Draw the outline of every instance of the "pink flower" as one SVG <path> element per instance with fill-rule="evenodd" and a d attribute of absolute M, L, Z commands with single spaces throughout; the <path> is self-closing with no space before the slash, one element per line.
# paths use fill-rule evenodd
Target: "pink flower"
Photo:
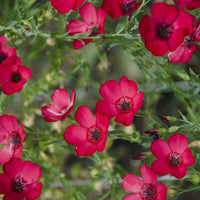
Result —
<path fill-rule="evenodd" d="M 200 21 L 194 26 L 193 31 L 190 35 L 184 37 L 184 41 L 172 52 L 169 52 L 168 57 L 170 61 L 170 62 L 174 63 L 179 62 L 185 63 L 189 61 L 190 60 L 192 55 L 198 48 L 199 51 L 199 48 L 194 44 L 200 41 Z"/>
<path fill-rule="evenodd" d="M 10 58 L 5 60 L 0 66 L 0 79 L 1 89 L 6 95 L 10 95 L 14 93 L 19 92 L 23 89 L 23 85 L 27 82 L 27 79 L 31 79 L 32 76 L 31 71 L 30 69 L 26 67 L 21 65 L 21 61 L 20 58 L 16 57 L 12 57 Z"/>
<path fill-rule="evenodd" d="M 99 91 L 104 100 L 99 100 L 97 103 L 96 107 L 96 111 L 105 115 L 109 118 L 112 118 L 116 116 L 115 121 L 121 123 L 126 126 L 130 125 L 131 124 L 133 120 L 134 114 L 136 114 L 142 105 L 144 96 L 143 92 L 141 92 L 137 93 L 138 89 L 137 85 L 134 81 L 126 79 L 128 78 L 126 77 L 121 77 L 119 84 L 117 81 L 113 80 L 107 81 L 106 83 L 102 84 L 100 89 Z"/>
<path fill-rule="evenodd" d="M 23 160 L 15 158 L 16 159 L 12 159 L 9 163 L 4 164 L 3 169 L 4 174 L 0 173 L 0 194 L 4 194 L 3 200 L 33 200 L 37 199 L 40 195 L 40 192 L 42 187 L 42 183 L 40 182 L 35 182 L 40 179 L 41 174 L 41 170 L 37 164 L 34 164 L 29 161 L 27 161 L 23 162 Z"/>
<path fill-rule="evenodd" d="M 6 115 L 2 115 L 0 118 L 0 145 L 6 145 L 1 148 L 0 151 L 0 164 L 3 164 L 7 162 L 12 158 L 20 158 L 22 154 L 23 141 L 25 140 L 26 134 L 24 131 L 24 127 L 22 123 L 19 127 L 18 124 L 17 119 L 13 116 Z"/>
<path fill-rule="evenodd" d="M 131 14 L 133 12 L 138 9 L 142 2 L 137 3 L 136 0 L 103 0 L 103 2 L 102 7 L 111 18 L 115 18 L 115 19 L 120 17 L 123 16 Z"/>
<path fill-rule="evenodd" d="M 139 25 L 139 31 L 145 43 L 145 47 L 155 56 L 162 56 L 169 51 L 173 51 L 184 41 L 184 36 L 190 35 L 192 33 L 193 25 L 193 18 L 190 14 L 183 10 L 177 10 L 175 6 L 171 5 L 167 5 L 164 1 L 159 3 L 156 3 L 151 6 L 151 11 L 152 17 L 145 15 L 142 19 Z"/>
<path fill-rule="evenodd" d="M 66 89 L 58 89 L 57 90 L 56 89 L 51 97 L 51 99 L 54 104 L 50 104 L 46 106 L 42 107 L 41 112 L 42 110 L 42 115 L 46 116 L 45 117 L 44 120 L 47 122 L 51 122 L 58 121 L 58 120 L 62 121 L 67 117 L 68 117 L 74 106 L 76 94 L 76 92 L 77 91 L 73 90 L 71 100 L 70 102 L 70 97 Z"/>
<path fill-rule="evenodd" d="M 180 8 L 184 8 L 185 6 L 188 10 L 192 10 L 195 9 L 200 8 L 200 1 L 198 0 L 174 0 L 174 2 L 175 2 L 177 7 Z"/>
<path fill-rule="evenodd" d="M 71 1 L 67 0 L 48 0 L 51 1 L 52 6 L 56 9 L 59 13 L 64 14 L 68 12 L 73 9 L 73 10 L 77 10 L 80 5 L 85 1 L 83 0 L 69 0 Z"/>
<path fill-rule="evenodd" d="M 68 143 L 72 145 L 76 145 L 75 150 L 77 156 L 88 156 L 93 154 L 97 151 L 103 151 L 105 147 L 106 142 L 109 123 L 109 119 L 105 116 L 101 114 L 96 112 L 96 120 L 90 109 L 86 106 L 80 106 L 77 110 L 75 114 L 75 118 L 78 123 L 81 126 L 74 125 L 68 126 L 64 134 L 64 138 Z"/>
<path fill-rule="evenodd" d="M 187 172 L 187 167 L 194 164 L 195 163 L 195 159 L 192 155 L 191 151 L 188 147 L 188 139 L 183 135 L 179 134 L 175 134 L 169 138 L 168 141 L 168 145 L 164 140 L 160 139 L 159 139 L 152 143 L 151 148 L 152 154 L 159 160 L 155 160 L 152 164 L 151 167 L 154 172 L 159 175 L 164 175 L 169 173 L 170 175 L 174 176 L 179 179 L 185 176 Z"/>
<path fill-rule="evenodd" d="M 94 36 L 100 34 L 104 34 L 105 32 L 104 28 L 103 28 L 105 21 L 106 17 L 106 13 L 105 12 L 102 8 L 98 8 L 97 11 L 95 10 L 94 6 L 90 3 L 86 3 L 81 7 L 79 12 L 81 17 L 84 21 L 76 20 L 71 20 L 67 26 L 67 33 L 68 31 L 69 35 L 73 35 L 79 33 L 88 33 L 89 35 L 90 36 Z M 75 39 L 73 42 L 73 48 L 76 49 L 80 48 L 95 39 L 82 39 L 82 41 Z"/>
<path fill-rule="evenodd" d="M 0 38 L 0 67 L 6 59 L 11 57 L 15 57 L 17 56 L 16 49 L 8 46 L 4 43 L 8 42 L 8 41 L 4 35 L 1 35 Z"/>
<path fill-rule="evenodd" d="M 146 165 L 142 165 L 140 168 L 140 171 L 142 179 L 141 179 L 135 175 L 130 173 L 123 177 L 122 188 L 127 191 L 130 192 L 135 193 L 133 194 L 128 195 L 124 197 L 123 196 L 123 200 L 166 200 L 166 197 L 167 187 L 162 183 L 157 184 L 157 177 L 155 173 L 148 167 Z"/>

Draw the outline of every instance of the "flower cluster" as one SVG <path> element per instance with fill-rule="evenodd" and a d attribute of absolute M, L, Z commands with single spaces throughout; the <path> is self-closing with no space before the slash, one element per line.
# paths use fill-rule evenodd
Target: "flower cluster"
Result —
<path fill-rule="evenodd" d="M 26 133 L 24 132 L 24 128 L 23 124 L 18 125 L 17 119 L 13 116 L 5 115 L 0 116 L 0 144 L 4 146 L 0 150 L 0 164 L 3 165 L 3 172 L 5 173 L 0 173 L 0 194 L 4 194 L 3 200 L 8 200 L 15 199 L 20 200 L 27 199 L 31 199 L 33 200 L 39 197 L 42 186 L 42 182 L 37 182 L 41 175 L 41 171 L 38 165 L 34 164 L 29 161 L 24 162 L 21 158 L 22 154 L 23 143 L 26 137 Z"/>
<path fill-rule="evenodd" d="M 128 77 L 121 77 L 119 84 L 116 80 L 111 80 L 101 85 L 99 91 L 104 100 L 98 100 L 96 107 L 96 120 L 90 109 L 86 106 L 80 106 L 77 110 L 75 114 L 75 119 L 80 126 L 76 125 L 71 125 L 65 129 L 64 138 L 69 144 L 76 146 L 74 150 L 75 150 L 77 156 L 88 156 L 98 151 L 102 151 L 104 150 L 107 138 L 109 122 L 109 118 L 116 117 L 115 121 L 122 124 L 126 126 L 132 124 L 133 118 L 138 111 L 142 105 L 144 94 L 140 90 L 139 94 L 137 85 L 134 81 L 126 79 Z M 44 119 L 46 122 L 61 121 L 65 119 L 70 113 L 74 105 L 75 101 L 75 96 L 76 92 L 73 91 L 71 103 L 68 93 L 65 89 L 57 89 L 53 94 L 51 98 L 55 105 L 48 105 L 42 107 L 42 113 L 45 117 Z"/>
<path fill-rule="evenodd" d="M 147 15 L 144 15 L 139 25 L 139 31 L 141 36 L 144 41 L 145 46 L 154 56 L 162 56 L 168 53 L 169 61 L 173 63 L 180 62 L 185 63 L 189 61 L 195 50 L 199 49 L 195 44 L 200 41 L 200 35 L 199 22 L 196 22 L 194 26 L 195 17 L 190 14 L 186 11 L 182 9 L 178 10 L 175 6 L 167 4 L 163 2 L 152 4 L 151 9 L 151 16 Z M 85 33 L 87 38 L 81 39 L 82 40 L 76 39 L 73 42 L 74 49 L 78 49 L 96 39 L 90 38 L 99 34 L 104 34 L 105 32 L 103 27 L 106 19 L 106 13 L 112 18 L 115 19 L 127 15 L 128 15 L 130 19 L 132 13 L 138 9 L 142 3 L 135 0 L 103 0 L 102 6 L 96 11 L 92 3 L 86 3 L 78 10 L 83 21 L 77 20 L 75 19 L 70 21 L 67 26 L 67 32 L 71 35 L 81 33 Z M 51 0 L 52 5 L 61 13 L 65 13 L 72 9 L 76 10 L 84 1 L 72 1 L 69 3 L 63 0 Z M 185 7 L 189 10 L 200 8 L 200 4 L 199 0 L 174 0 L 178 8 L 183 8 Z"/>
<path fill-rule="evenodd" d="M 166 200 L 166 195 L 167 187 L 163 183 L 157 184 L 157 175 L 165 175 L 169 173 L 170 175 L 174 176 L 179 179 L 185 176 L 187 172 L 187 167 L 192 165 L 196 162 L 192 155 L 191 151 L 188 147 L 188 139 L 184 135 L 180 134 L 173 134 L 168 141 L 168 145 L 163 139 L 158 139 L 152 143 L 151 147 L 151 151 L 154 156 L 159 159 L 152 162 L 151 169 L 144 165 L 141 166 L 140 170 L 143 181 L 134 174 L 128 174 L 123 178 L 122 189 L 135 193 L 124 197 L 123 200 L 133 199 L 144 200 L 150 199 L 161 200 Z"/>
<path fill-rule="evenodd" d="M 1 91 L 7 95 L 11 95 L 14 93 L 19 92 L 23 89 L 23 85 L 27 82 L 27 79 L 31 79 L 32 75 L 31 71 L 30 69 L 26 67 L 21 65 L 21 60 L 18 56 L 17 58 L 16 50 L 15 48 L 11 48 L 4 43 L 8 42 L 4 35 L 1 35 L 0 38 L 0 79 Z"/>

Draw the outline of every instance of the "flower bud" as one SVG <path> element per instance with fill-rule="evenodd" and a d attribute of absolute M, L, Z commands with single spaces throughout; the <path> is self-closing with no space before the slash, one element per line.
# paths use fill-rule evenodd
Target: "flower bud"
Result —
<path fill-rule="evenodd" d="M 174 123 L 175 122 L 177 121 L 177 118 L 170 116 L 163 115 L 159 115 L 160 118 L 165 121 Z"/>
<path fill-rule="evenodd" d="M 190 181 L 195 185 L 195 184 L 199 184 L 200 183 L 200 179 L 199 175 L 195 174 L 194 174 L 190 177 Z"/>
<path fill-rule="evenodd" d="M 134 160 L 138 160 L 142 159 L 147 155 L 142 153 L 140 154 L 139 154 L 133 157 L 132 159 Z"/>

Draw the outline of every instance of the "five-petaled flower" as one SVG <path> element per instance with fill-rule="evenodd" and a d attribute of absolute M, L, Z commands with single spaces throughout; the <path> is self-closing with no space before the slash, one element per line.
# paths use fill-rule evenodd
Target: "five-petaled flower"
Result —
<path fill-rule="evenodd" d="M 73 90 L 71 100 L 67 90 L 63 89 L 56 89 L 51 97 L 51 99 L 54 104 L 50 104 L 46 106 L 43 106 L 41 110 L 42 114 L 43 115 L 45 116 L 44 120 L 47 122 L 51 122 L 58 121 L 58 120 L 62 121 L 67 117 L 68 117 L 74 106 L 76 96 L 76 92 L 77 91 Z"/>
<path fill-rule="evenodd" d="M 97 151 L 102 151 L 104 150 L 107 138 L 108 128 L 109 124 L 109 120 L 106 116 L 96 112 L 96 120 L 90 109 L 86 106 L 80 106 L 77 110 L 75 114 L 75 118 L 77 122 L 78 122 L 80 126 L 76 125 L 70 125 L 70 126 L 66 128 L 66 130 L 64 134 L 64 138 L 68 143 L 72 145 L 76 145 L 75 150 L 77 156 L 88 156 L 96 152 Z"/>
<path fill-rule="evenodd" d="M 157 184 L 157 176 L 150 168 L 145 165 L 143 165 L 140 167 L 140 171 L 142 179 L 135 175 L 130 173 L 123 177 L 122 188 L 127 191 L 134 193 L 126 196 L 122 198 L 124 199 L 122 200 L 166 200 L 166 197 L 167 187 L 162 183 Z"/>
<path fill-rule="evenodd" d="M 71 1 L 67 0 L 49 0 L 54 8 L 59 12 L 59 13 L 64 14 L 70 11 L 71 10 L 77 10 L 79 7 L 84 1 L 85 0 L 69 0 Z"/>
<path fill-rule="evenodd" d="M 3 64 L 4 61 L 7 61 L 5 60 L 11 57 L 15 57 L 17 56 L 16 49 L 8 46 L 4 43 L 8 42 L 8 41 L 4 35 L 1 35 L 0 38 L 0 67 L 2 63 Z"/>
<path fill-rule="evenodd" d="M 12 57 L 10 58 L 5 60 L 0 66 L 0 84 L 2 84 L 1 87 L 2 92 L 8 95 L 10 95 L 14 93 L 19 92 L 23 89 L 23 85 L 27 82 L 27 79 L 31 79 L 32 75 L 31 71 L 30 69 L 26 67 L 21 65 L 21 61 L 20 58 L 16 57 Z"/>
<path fill-rule="evenodd" d="M 152 164 L 151 167 L 154 172 L 159 175 L 164 175 L 169 173 L 170 175 L 174 176 L 179 179 L 185 176 L 187 172 L 187 167 L 194 164 L 195 163 L 195 159 L 192 155 L 191 151 L 188 147 L 188 139 L 183 135 L 179 134 L 175 134 L 169 138 L 168 141 L 168 145 L 164 140 L 160 139 L 159 139 L 152 143 L 151 148 L 152 154 L 159 160 L 155 160 Z"/>
<path fill-rule="evenodd" d="M 188 10 L 192 10 L 195 9 L 200 8 L 200 1 L 198 0 L 174 0 L 174 2 L 175 2 L 177 7 L 180 8 L 184 8 L 185 6 Z"/>
<path fill-rule="evenodd" d="M 37 199 L 40 195 L 40 192 L 42 187 L 42 183 L 40 182 L 35 182 L 40 179 L 41 173 L 39 166 L 28 161 L 22 162 L 24 161 L 18 158 L 15 158 L 3 165 L 3 173 L 0 174 L 0 194 L 4 194 L 3 200 L 33 200 Z"/>
<path fill-rule="evenodd" d="M 183 42 L 184 36 L 191 35 L 193 28 L 193 23 L 194 17 L 188 13 L 184 10 L 177 10 L 175 6 L 171 5 L 167 5 L 164 1 L 159 3 L 156 3 L 151 6 L 151 10 L 152 18 L 148 15 L 144 15 L 139 25 L 139 31 L 145 43 L 145 47 L 155 56 L 162 56 L 169 51 L 173 51 Z"/>
<path fill-rule="evenodd" d="M 174 63 L 179 62 L 185 63 L 189 61 L 190 60 L 192 55 L 197 49 L 200 50 L 200 48 L 194 44 L 200 41 L 200 21 L 194 25 L 193 32 L 189 35 L 184 37 L 184 41 L 174 50 L 176 51 L 170 52 L 169 51 L 168 57 L 170 61 L 170 62 Z"/>
<path fill-rule="evenodd" d="M 0 144 L 6 146 L 2 146 L 4 147 L 0 149 L 0 164 L 3 164 L 7 162 L 12 158 L 20 158 L 22 154 L 23 141 L 25 140 L 26 134 L 24 131 L 24 127 L 23 124 L 18 125 L 17 119 L 13 116 L 6 115 L 2 115 L 0 118 Z"/>
<path fill-rule="evenodd" d="M 97 11 L 96 11 L 94 6 L 90 3 L 86 3 L 80 8 L 79 12 L 81 17 L 84 21 L 76 20 L 71 20 L 67 26 L 67 33 L 68 31 L 69 35 L 73 35 L 79 33 L 88 33 L 90 37 L 91 36 L 94 36 L 100 34 L 104 34 L 105 32 L 104 28 L 103 28 L 105 21 L 106 17 L 106 13 L 102 8 L 98 8 Z M 82 39 L 82 41 L 75 39 L 73 42 L 73 48 L 76 49 L 80 48 L 95 39 Z"/>
<path fill-rule="evenodd" d="M 104 100 L 100 100 L 97 102 L 96 109 L 97 112 L 104 114 L 109 118 L 112 118 L 116 116 L 115 121 L 127 126 L 131 124 L 133 120 L 134 114 L 136 114 L 142 105 L 143 101 L 144 93 L 140 91 L 138 94 L 138 89 L 137 85 L 134 81 L 126 79 L 128 78 L 126 77 L 121 77 L 119 84 L 117 81 L 113 80 L 107 81 L 106 83 L 102 84 L 100 89 L 99 91 Z"/>
<path fill-rule="evenodd" d="M 115 18 L 115 19 L 120 17 L 123 16 L 131 14 L 133 12 L 138 9 L 142 2 L 138 2 L 137 4 L 136 0 L 103 0 L 103 2 L 102 7 L 111 18 Z"/>

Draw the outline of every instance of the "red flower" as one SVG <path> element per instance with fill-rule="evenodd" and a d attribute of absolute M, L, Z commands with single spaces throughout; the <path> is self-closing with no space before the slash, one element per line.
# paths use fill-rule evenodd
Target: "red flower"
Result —
<path fill-rule="evenodd" d="M 0 145 L 5 145 L 4 147 L 0 149 L 0 164 L 3 164 L 7 162 L 12 158 L 20 158 L 22 154 L 22 149 L 23 145 L 22 144 L 25 139 L 26 135 L 25 131 L 24 133 L 24 128 L 22 123 L 19 127 L 18 124 L 17 120 L 14 116 L 4 115 L 0 117 Z"/>
<path fill-rule="evenodd" d="M 122 188 L 127 191 L 135 193 L 133 194 L 128 195 L 122 198 L 124 199 L 122 200 L 166 200 L 166 197 L 167 187 L 162 183 L 157 184 L 157 177 L 155 173 L 148 167 L 146 165 L 142 165 L 140 168 L 140 171 L 142 179 L 141 179 L 135 175 L 130 173 L 123 177 Z"/>
<path fill-rule="evenodd" d="M 136 0 L 103 0 L 103 2 L 102 7 L 111 18 L 115 18 L 115 19 L 120 17 L 123 16 L 131 14 L 133 12 L 138 9 L 142 2 L 137 3 Z"/>
<path fill-rule="evenodd" d="M 152 164 L 151 167 L 154 172 L 159 175 L 164 175 L 169 173 L 170 175 L 174 176 L 179 179 L 185 176 L 187 172 L 187 167 L 194 164 L 195 163 L 195 159 L 192 155 L 191 151 L 188 147 L 188 139 L 183 135 L 179 134 L 175 134 L 168 139 L 168 145 L 164 140 L 160 139 L 159 139 L 152 143 L 151 148 L 151 150 L 153 154 L 159 160 L 155 160 Z"/>
<path fill-rule="evenodd" d="M 107 138 L 107 134 L 109 123 L 109 119 L 105 116 L 101 114 L 96 112 L 96 120 L 90 109 L 86 106 L 80 106 L 77 110 L 75 114 L 75 118 L 77 122 L 78 122 L 80 126 L 74 125 L 68 126 L 64 134 L 64 138 L 68 143 L 72 145 L 76 145 L 75 150 L 77 156 L 88 156 L 96 152 L 97 151 L 102 151 L 104 150 Z"/>
<path fill-rule="evenodd" d="M 200 1 L 198 0 L 174 0 L 174 2 L 175 2 L 177 7 L 180 8 L 184 8 L 185 6 L 188 10 L 192 10 L 195 9 L 200 8 Z"/>
<path fill-rule="evenodd" d="M 3 200 L 33 200 L 37 199 L 40 195 L 40 192 L 42 187 L 42 183 L 40 182 L 35 182 L 40 179 L 41 174 L 41 170 L 37 164 L 34 164 L 29 161 L 24 162 L 20 159 L 13 159 L 9 162 L 5 164 L 4 163 L 3 170 L 4 174 L 0 173 L 0 194 L 4 194 Z"/>
<path fill-rule="evenodd" d="M 105 12 L 102 8 L 98 8 L 97 11 L 95 10 L 94 6 L 90 3 L 86 3 L 81 7 L 79 12 L 81 17 L 84 21 L 76 20 L 71 20 L 67 26 L 67 33 L 68 31 L 69 35 L 73 35 L 79 33 L 89 33 L 91 37 L 99 34 L 104 34 L 105 32 L 104 28 L 103 28 L 105 21 L 106 17 L 106 13 Z M 92 41 L 94 39 L 82 39 L 82 41 L 75 39 L 73 42 L 73 48 L 76 49 L 80 48 L 85 45 Z"/>
<path fill-rule="evenodd" d="M 15 57 L 17 56 L 16 49 L 8 46 L 4 43 L 8 42 L 8 41 L 4 35 L 1 35 L 0 38 L 0 67 L 6 59 L 11 57 Z"/>
<path fill-rule="evenodd" d="M 0 69 L 0 79 L 1 89 L 5 94 L 10 95 L 14 93 L 19 92 L 23 89 L 23 85 L 27 82 L 26 79 L 31 79 L 32 76 L 31 71 L 30 69 L 26 67 L 21 65 L 21 61 L 20 58 L 16 57 L 12 57 L 12 58 L 7 59 L 1 64 Z"/>
<path fill-rule="evenodd" d="M 115 117 L 116 115 L 115 121 L 127 126 L 131 124 L 133 120 L 134 114 L 136 114 L 140 108 L 143 102 L 143 98 L 144 96 L 143 92 L 141 92 L 137 93 L 138 89 L 137 85 L 134 81 L 126 79 L 128 78 L 126 77 L 121 77 L 119 84 L 117 81 L 113 80 L 107 81 L 106 83 L 102 84 L 100 90 L 99 90 L 101 95 L 104 99 L 105 100 L 100 100 L 97 102 L 96 109 L 97 112 L 104 114 L 109 118 Z"/>
<path fill-rule="evenodd" d="M 176 51 L 170 52 L 169 51 L 168 57 L 170 61 L 170 62 L 174 63 L 179 62 L 185 63 L 189 61 L 190 60 L 192 55 L 198 48 L 199 51 L 199 48 L 194 44 L 200 41 L 200 21 L 194 26 L 193 31 L 190 35 L 184 37 L 184 41 L 174 50 Z"/>
<path fill-rule="evenodd" d="M 74 106 L 76 94 L 76 92 L 77 91 L 73 90 L 71 100 L 70 102 L 70 97 L 66 89 L 58 89 L 57 90 L 56 89 L 51 97 L 51 99 L 54 104 L 50 104 L 46 106 L 42 107 L 42 115 L 46 116 L 45 117 L 44 120 L 47 122 L 51 122 L 58 121 L 58 120 L 62 121 L 67 117 L 68 117 Z"/>
<path fill-rule="evenodd" d="M 184 41 L 184 36 L 192 34 L 193 24 L 193 18 L 190 14 L 183 10 L 177 10 L 175 6 L 171 5 L 167 5 L 164 1 L 159 3 L 156 3 L 151 6 L 151 11 L 152 17 L 145 15 L 142 19 L 139 25 L 139 31 L 145 43 L 145 47 L 155 56 L 162 56 L 169 51 L 173 51 Z"/>
<path fill-rule="evenodd" d="M 85 1 L 83 0 L 69 0 L 71 1 L 67 0 L 48 0 L 51 1 L 52 6 L 56 9 L 59 13 L 64 14 L 68 12 L 73 9 L 73 10 L 77 10 L 80 5 Z"/>

